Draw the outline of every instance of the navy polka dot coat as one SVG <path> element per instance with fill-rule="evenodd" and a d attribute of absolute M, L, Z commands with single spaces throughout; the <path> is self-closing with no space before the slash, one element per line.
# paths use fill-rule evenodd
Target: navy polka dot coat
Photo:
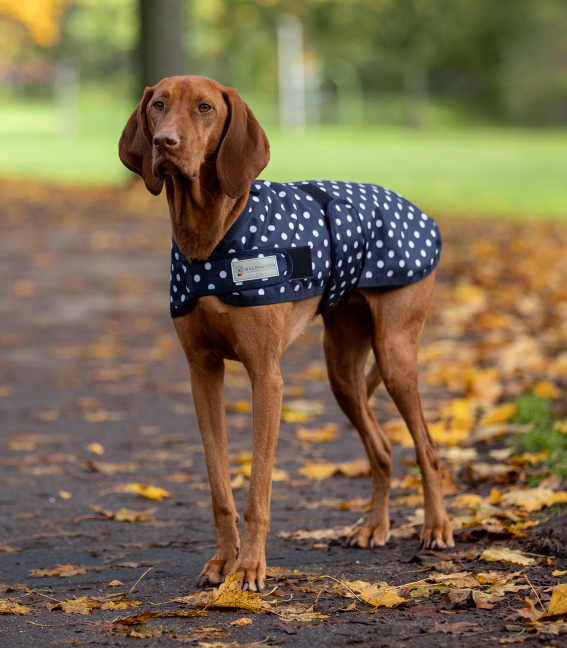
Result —
<path fill-rule="evenodd" d="M 437 266 L 441 248 L 441 236 L 434 221 L 401 196 L 385 188 L 370 184 L 324 181 L 314 181 L 282 184 L 258 180 L 253 183 L 246 207 L 207 261 L 189 264 L 173 239 L 172 248 L 170 307 L 172 317 L 177 317 L 193 310 L 198 296 L 215 294 L 224 302 L 240 306 L 271 304 L 323 295 L 321 313 L 338 301 L 346 302 L 356 287 L 400 286 L 416 282 L 428 276 Z"/>

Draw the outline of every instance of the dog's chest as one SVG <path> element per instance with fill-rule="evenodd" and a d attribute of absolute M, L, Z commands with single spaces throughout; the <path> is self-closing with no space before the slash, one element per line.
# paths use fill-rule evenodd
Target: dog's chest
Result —
<path fill-rule="evenodd" d="M 215 294 L 226 303 L 242 306 L 281 303 L 323 294 L 327 287 L 327 301 L 330 292 L 333 298 L 330 303 L 339 299 L 356 268 L 354 284 L 361 287 L 399 286 L 419 281 L 431 273 L 437 265 L 441 246 L 441 238 L 436 223 L 398 194 L 376 185 L 326 181 L 281 184 L 258 180 L 253 183 L 246 207 L 222 240 L 208 263 L 200 264 L 197 284 L 184 280 L 188 265 L 173 240 L 170 302 L 172 316 L 176 317 L 189 311 L 188 302 L 193 295 Z M 286 269 L 284 257 L 287 251 L 306 246 L 311 254 L 311 277 L 293 279 Z M 277 265 L 278 280 L 259 274 L 254 282 L 241 282 L 233 265 L 227 265 L 232 255 L 238 260 L 240 252 L 251 258 L 250 264 L 239 268 L 244 272 L 258 260 L 266 275 L 270 274 L 269 263 Z M 325 208 L 301 189 L 302 184 L 315 186 L 331 198 L 346 201 L 342 212 L 327 213 Z M 347 240 L 351 235 L 359 241 L 347 251 Z M 224 265 L 214 261 L 222 258 Z M 266 248 L 274 252 L 264 254 Z M 330 224 L 329 217 L 337 221 Z"/>

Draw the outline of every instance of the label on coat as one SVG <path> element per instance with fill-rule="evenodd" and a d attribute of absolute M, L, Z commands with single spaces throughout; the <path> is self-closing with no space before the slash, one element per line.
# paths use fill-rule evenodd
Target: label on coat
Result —
<path fill-rule="evenodd" d="M 257 258 L 242 260 L 233 260 L 231 264 L 233 280 L 236 283 L 251 280 L 255 280 L 279 276 L 279 272 L 277 258 L 274 254 L 270 256 L 260 256 Z"/>

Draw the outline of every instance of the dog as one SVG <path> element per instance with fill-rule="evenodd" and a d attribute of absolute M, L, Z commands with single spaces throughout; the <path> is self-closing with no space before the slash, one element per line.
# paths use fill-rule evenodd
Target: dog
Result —
<path fill-rule="evenodd" d="M 217 548 L 212 559 L 206 563 L 198 581 L 199 587 L 221 583 L 227 574 L 238 574 L 242 590 L 262 591 L 266 575 L 265 544 L 270 522 L 271 476 L 279 429 L 283 387 L 279 356 L 306 328 L 325 302 L 324 348 L 330 384 L 338 403 L 360 435 L 369 459 L 372 478 L 372 502 L 367 522 L 355 529 L 348 541 L 351 546 L 370 547 L 384 545 L 389 537 L 388 501 L 391 477 L 391 446 L 367 402 L 382 381 L 411 432 L 422 477 L 425 514 L 420 540 L 425 548 L 454 547 L 451 525 L 443 502 L 441 469 L 436 447 L 425 422 L 418 391 L 417 354 L 426 314 L 434 290 L 436 260 L 432 259 L 427 273 L 409 278 L 404 286 L 386 282 L 379 287 L 365 287 L 366 276 L 355 279 L 380 241 L 368 239 L 360 203 L 360 227 L 351 195 L 371 195 L 364 207 L 375 215 L 367 227 L 389 228 L 384 215 L 388 205 L 401 205 L 401 197 L 379 187 L 341 183 L 296 183 L 281 185 L 256 180 L 269 161 L 269 143 L 264 131 L 238 92 L 202 76 L 169 77 L 148 88 L 126 124 L 119 143 L 119 157 L 125 166 L 142 177 L 148 190 L 157 196 L 165 185 L 173 233 L 172 296 L 176 294 L 175 328 L 188 362 L 196 413 L 204 447 L 211 490 Z M 241 539 L 237 530 L 238 516 L 232 495 L 223 396 L 224 359 L 240 360 L 250 377 L 253 395 L 253 459 Z M 235 237 L 262 194 L 283 196 L 279 216 L 286 212 L 295 243 L 290 247 L 273 243 L 267 255 L 259 245 L 247 250 L 243 234 L 241 247 L 219 255 L 228 239 Z M 357 236 L 366 236 L 366 247 L 336 247 L 321 266 L 339 291 L 339 276 L 350 258 L 354 277 L 347 293 L 330 300 L 330 289 L 315 267 L 322 260 L 305 240 L 319 230 L 325 242 L 347 230 Z M 295 201 L 311 200 L 312 211 L 305 211 L 300 218 L 311 218 L 312 230 L 305 230 L 293 208 Z M 302 288 L 288 291 L 291 301 L 256 301 L 295 283 Z M 433 222 L 418 211 L 408 211 L 404 223 L 414 216 L 426 233 Z M 221 286 L 201 277 L 202 272 L 215 273 L 225 282 Z M 365 364 L 371 348 L 376 360 L 366 376 Z M 325 225 L 325 208 L 335 211 Z M 304 274 L 298 278 L 292 273 L 301 265 Z M 248 282 L 241 279 L 247 271 L 255 276 Z M 381 210 L 375 193 L 385 199 Z M 363 232 L 359 235 L 347 221 Z M 190 277 L 181 282 L 183 271 Z"/>

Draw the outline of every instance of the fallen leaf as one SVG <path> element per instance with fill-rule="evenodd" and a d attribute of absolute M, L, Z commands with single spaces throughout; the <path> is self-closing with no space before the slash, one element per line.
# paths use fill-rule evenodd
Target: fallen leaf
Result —
<path fill-rule="evenodd" d="M 478 559 L 493 562 L 505 562 L 509 564 L 526 565 L 531 565 L 535 563 L 535 559 L 524 555 L 521 551 L 513 550 L 503 547 L 498 547 L 484 550 Z"/>
<path fill-rule="evenodd" d="M 535 488 L 528 488 L 520 490 L 513 490 L 509 491 L 502 496 L 501 502 L 501 506 L 506 507 L 517 507 L 529 513 L 537 511 L 544 507 L 559 503 L 563 503 L 567 502 L 567 492 L 563 491 L 555 491 L 542 485 Z"/>
<path fill-rule="evenodd" d="M 493 409 L 483 416 L 480 421 L 481 426 L 495 425 L 496 424 L 509 422 L 517 412 L 518 408 L 517 404 L 507 403 L 499 406 Z"/>
<path fill-rule="evenodd" d="M 425 632 L 429 634 L 438 633 L 442 633 L 460 635 L 468 633 L 479 627 L 479 624 L 463 621 L 462 622 L 452 623 L 448 623 L 438 622 L 426 628 Z"/>
<path fill-rule="evenodd" d="M 558 570 L 554 570 L 552 573 L 552 575 L 558 577 L 558 576 L 562 576 L 566 574 L 567 574 L 567 570 L 565 571 Z"/>
<path fill-rule="evenodd" d="M 32 608 L 24 606 L 12 601 L 0 600 L 0 614 L 7 614 L 22 615 L 29 614 L 33 613 Z"/>
<path fill-rule="evenodd" d="M 141 495 L 148 499 L 157 500 L 161 501 L 165 497 L 172 497 L 173 494 L 169 492 L 162 488 L 147 484 L 129 483 L 127 486 L 131 491 Z"/>
<path fill-rule="evenodd" d="M 246 626 L 254 624 L 251 618 L 244 617 L 238 619 L 234 621 L 229 624 L 231 626 Z"/>
<path fill-rule="evenodd" d="M 384 607 L 391 608 L 399 603 L 409 600 L 399 596 L 398 592 L 399 588 L 385 588 L 381 585 L 373 585 L 361 591 L 360 594 L 361 598 L 366 602 L 376 607 Z"/>
<path fill-rule="evenodd" d="M 28 576 L 31 578 L 38 578 L 43 577 L 58 576 L 62 578 L 66 578 L 72 576 L 86 573 L 86 569 L 79 567 L 74 567 L 69 563 L 63 565 L 57 564 L 54 568 L 36 569 L 31 569 Z"/>
<path fill-rule="evenodd" d="M 68 614 L 90 614 L 92 609 L 98 609 L 102 606 L 97 602 L 86 596 L 65 600 L 52 609 L 61 609 Z"/>
<path fill-rule="evenodd" d="M 93 442 L 88 445 L 87 448 L 88 451 L 99 456 L 104 454 L 105 450 L 103 446 L 99 443 L 97 442 Z"/>
<path fill-rule="evenodd" d="M 101 410 L 99 411 L 85 412 L 85 418 L 87 422 L 93 423 L 110 422 L 119 421 L 124 419 L 126 415 L 121 412 L 113 412 Z"/>
<path fill-rule="evenodd" d="M 243 474 L 239 473 L 235 475 L 235 476 L 231 481 L 231 489 L 234 490 L 245 488 L 246 484 L 246 480 Z"/>
<path fill-rule="evenodd" d="M 321 480 L 326 479 L 334 475 L 337 470 L 337 465 L 329 463 L 313 463 L 311 462 L 300 468 L 298 472 L 308 478 L 314 480 Z"/>
<path fill-rule="evenodd" d="M 72 494 L 69 492 L 64 490 L 60 490 L 59 492 L 59 496 L 63 499 L 68 499 L 72 498 Z"/>
<path fill-rule="evenodd" d="M 560 394 L 559 390 L 554 384 L 549 381 L 545 380 L 537 383 L 533 386 L 533 393 L 538 397 L 544 399 L 555 399 L 559 398 Z"/>
<path fill-rule="evenodd" d="M 329 442 L 335 440 L 337 437 L 337 433 L 338 425 L 335 423 L 330 423 L 322 427 L 313 429 L 309 429 L 302 427 L 296 427 L 296 433 L 298 438 L 309 443 L 314 443 Z"/>
<path fill-rule="evenodd" d="M 120 581 L 116 579 L 115 579 L 106 585 L 106 587 L 116 587 L 124 584 Z"/>
<path fill-rule="evenodd" d="M 238 573 L 226 576 L 226 580 L 221 584 L 219 588 L 215 588 L 208 601 L 205 607 L 226 608 L 234 608 L 256 613 L 261 612 L 266 612 L 271 610 L 271 605 L 266 601 L 262 600 L 258 593 L 247 591 L 243 591 L 238 583 L 240 576 Z"/>
<path fill-rule="evenodd" d="M 554 616 L 567 614 L 567 584 L 559 584 L 553 592 L 546 616 Z"/>
<path fill-rule="evenodd" d="M 320 402 L 305 400 L 304 398 L 282 403 L 281 420 L 290 423 L 299 423 L 304 422 L 322 414 L 324 411 L 324 404 Z"/>
<path fill-rule="evenodd" d="M 445 585 L 445 586 L 459 589 L 468 588 L 474 588 L 479 587 L 479 580 L 470 572 L 454 572 L 456 573 L 433 575 L 427 580 Z"/>
<path fill-rule="evenodd" d="M 544 612 L 542 610 L 536 609 L 537 602 L 530 599 L 531 598 L 526 597 L 523 602 L 526 607 L 517 610 L 517 615 L 519 618 L 534 622 L 539 620 L 543 616 Z"/>

